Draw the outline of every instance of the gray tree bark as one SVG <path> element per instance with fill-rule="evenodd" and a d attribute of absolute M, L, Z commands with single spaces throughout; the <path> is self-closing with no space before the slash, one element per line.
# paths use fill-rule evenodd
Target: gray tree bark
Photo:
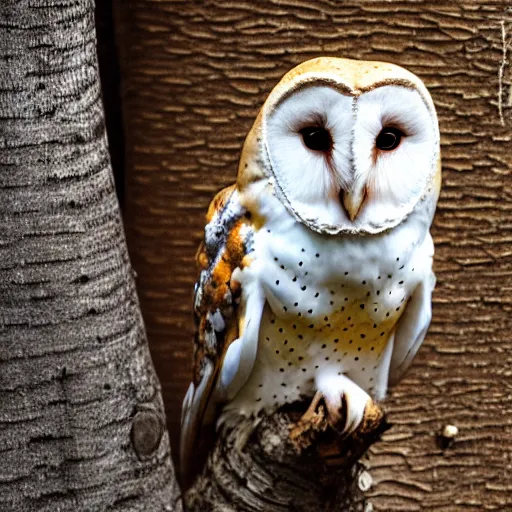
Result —
<path fill-rule="evenodd" d="M 182 510 L 175 502 L 178 492 L 171 463 L 159 384 L 150 358 L 114 188 L 106 140 L 97 67 L 93 0 L 2 0 L 0 7 L 0 508 L 1 512 L 50 511 L 159 511 Z"/>

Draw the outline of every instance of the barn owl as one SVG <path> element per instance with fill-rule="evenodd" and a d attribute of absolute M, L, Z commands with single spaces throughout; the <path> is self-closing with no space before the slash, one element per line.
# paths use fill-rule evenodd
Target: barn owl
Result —
<path fill-rule="evenodd" d="M 269 95 L 244 143 L 236 183 L 220 192 L 209 206 L 204 240 L 197 257 L 201 271 L 193 300 L 197 321 L 194 376 L 184 400 L 182 416 L 181 462 L 186 481 L 212 426 L 239 415 L 247 416 L 270 413 L 285 404 L 322 395 L 332 421 L 339 421 L 343 403 L 345 433 L 355 430 L 362 420 L 369 399 L 383 400 L 389 385 L 397 382 L 410 364 L 424 338 L 431 319 L 431 296 L 435 281 L 432 269 L 434 246 L 429 231 L 439 194 L 441 177 L 439 133 L 435 109 L 429 93 L 419 78 L 401 67 L 387 63 L 323 57 L 304 62 L 286 74 Z"/>

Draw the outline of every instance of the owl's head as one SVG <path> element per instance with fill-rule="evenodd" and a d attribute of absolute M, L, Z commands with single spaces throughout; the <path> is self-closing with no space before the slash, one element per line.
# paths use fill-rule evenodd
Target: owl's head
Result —
<path fill-rule="evenodd" d="M 316 231 L 329 234 L 348 233 L 378 233 L 395 226 L 404 220 L 421 200 L 431 193 L 437 195 L 440 172 L 439 130 L 434 105 L 427 90 L 419 78 L 402 68 L 388 63 L 330 58 L 323 57 L 304 62 L 286 74 L 268 97 L 246 141 L 239 171 L 239 183 L 250 181 L 258 175 L 246 163 L 257 157 L 264 176 L 273 182 L 275 194 L 299 221 Z"/>

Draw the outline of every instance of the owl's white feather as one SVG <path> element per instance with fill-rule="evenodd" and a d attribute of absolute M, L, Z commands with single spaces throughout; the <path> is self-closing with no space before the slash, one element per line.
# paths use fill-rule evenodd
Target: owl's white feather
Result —
<path fill-rule="evenodd" d="M 390 223 L 395 224 L 409 214 L 428 189 L 427 184 L 432 178 L 439 155 L 438 147 L 439 139 L 436 120 L 418 92 L 401 86 L 388 86 L 378 88 L 360 96 L 357 100 L 357 112 L 353 135 L 353 147 L 354 177 L 353 186 L 356 192 L 368 187 L 368 198 L 360 212 L 357 222 L 358 226 L 370 225 L 377 226 Z M 400 144 L 394 151 L 375 151 L 375 141 L 381 130 L 387 126 L 399 128 L 404 134 Z"/>
<path fill-rule="evenodd" d="M 430 324 L 432 315 L 431 308 L 431 302 L 432 292 L 435 285 L 435 275 L 431 272 L 426 274 L 424 278 L 414 291 L 407 308 L 399 321 L 394 339 L 394 348 L 390 368 L 390 373 L 389 384 L 393 385 L 399 382 L 402 377 L 407 370 L 421 345 L 424 339 Z M 433 257 L 433 246 L 431 253 Z"/>
<path fill-rule="evenodd" d="M 285 204 L 311 228 L 332 233 L 377 233 L 398 225 L 409 214 L 431 184 L 439 155 L 439 136 L 435 114 L 419 92 L 401 85 L 386 85 L 359 95 L 347 95 L 333 87 L 321 84 L 308 86 L 287 97 L 269 114 L 264 125 L 264 133 L 271 170 L 276 179 L 278 191 L 285 199 Z M 333 143 L 332 151 L 327 153 L 309 150 L 304 144 L 300 129 L 311 125 L 322 126 L 330 133 Z M 398 148 L 390 152 L 376 150 L 375 141 L 381 130 L 390 126 L 401 130 L 404 136 Z M 356 220 L 350 219 L 339 200 L 340 194 L 353 196 L 363 203 Z"/>
<path fill-rule="evenodd" d="M 243 292 L 240 307 L 240 316 L 245 320 L 241 323 L 239 336 L 228 348 L 222 365 L 220 377 L 217 383 L 217 394 L 227 400 L 233 399 L 240 389 L 246 382 L 252 370 L 257 355 L 259 334 L 263 309 L 265 302 L 265 297 L 260 278 L 261 261 L 256 261 L 244 270 L 236 269 L 231 278 L 237 281 L 243 287 Z"/>
<path fill-rule="evenodd" d="M 294 94 L 281 103 L 268 119 L 266 126 L 266 139 L 272 166 L 281 186 L 288 191 L 290 200 L 323 208 L 328 207 L 330 215 L 340 215 L 340 222 L 344 215 L 339 205 L 334 201 L 326 203 L 326 197 L 336 199 L 340 188 L 349 184 L 351 180 L 351 152 L 350 147 L 352 136 L 353 117 L 352 110 L 353 99 L 340 93 L 330 86 L 309 87 Z M 321 125 L 331 132 L 334 142 L 332 155 L 328 160 L 323 153 L 311 151 L 304 144 L 300 133 L 300 129 L 314 125 Z"/>

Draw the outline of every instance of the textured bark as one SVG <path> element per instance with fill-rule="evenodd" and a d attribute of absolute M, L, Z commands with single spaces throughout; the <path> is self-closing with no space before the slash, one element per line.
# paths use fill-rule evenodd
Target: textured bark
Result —
<path fill-rule="evenodd" d="M 0 508 L 3 512 L 86 511 L 159 511 L 181 509 L 173 506 L 177 493 L 164 424 L 160 386 L 151 363 L 118 206 L 107 147 L 97 67 L 93 0 L 55 0 L 35 1 L 3 0 L 0 7 L 0 422 Z"/>
<path fill-rule="evenodd" d="M 184 501 L 189 512 L 205 512 L 215 510 L 227 512 L 311 512 L 366 512 L 369 505 L 362 491 L 366 490 L 370 477 L 363 464 L 357 462 L 370 445 L 375 442 L 388 427 L 381 409 L 374 404 L 367 408 L 365 419 L 357 432 L 348 437 L 340 434 L 329 425 L 324 406 L 320 403 L 306 422 L 303 415 L 305 403 L 290 406 L 270 416 L 261 417 L 256 420 L 239 418 L 234 424 L 222 425 L 215 445 L 202 474 L 185 496 Z"/>
<path fill-rule="evenodd" d="M 155 363 L 162 381 L 172 440 L 177 441 L 181 400 L 190 377 L 190 354 L 192 345 L 191 292 L 196 273 L 193 257 L 204 226 L 204 213 L 214 191 L 234 181 L 241 144 L 267 94 L 285 72 L 300 61 L 321 55 L 387 60 L 404 66 L 419 75 L 430 89 L 439 113 L 443 156 L 443 188 L 433 231 L 437 249 L 434 266 L 439 280 L 434 297 L 433 325 L 409 375 L 391 394 L 385 405 L 394 428 L 372 450 L 371 462 L 374 485 L 370 492 L 375 511 L 461 511 L 504 510 L 511 507 L 512 435 L 511 355 L 512 225 L 511 137 L 512 115 L 510 85 L 512 20 L 509 1 L 460 0 L 456 2 L 245 0 L 195 2 L 132 0 L 118 3 L 118 19 L 122 53 L 128 156 L 126 215 L 130 244 Z M 453 444 L 443 451 L 436 436 L 445 424 L 455 424 L 461 431 Z"/>

